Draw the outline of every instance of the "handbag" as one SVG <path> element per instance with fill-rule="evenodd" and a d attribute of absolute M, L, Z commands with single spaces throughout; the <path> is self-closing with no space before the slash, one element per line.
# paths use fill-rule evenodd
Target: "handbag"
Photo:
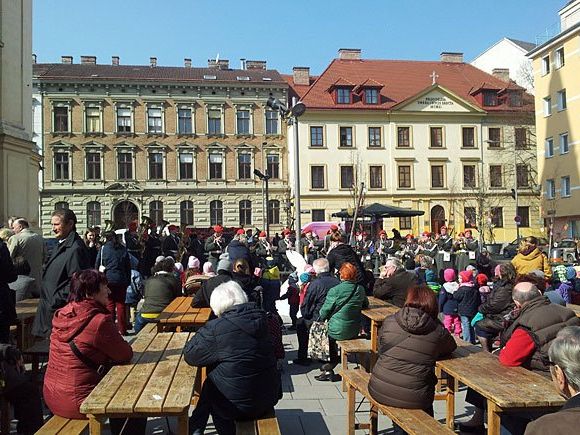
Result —
<path fill-rule="evenodd" d="M 105 274 L 106 268 L 103 263 L 103 253 L 104 245 L 101 249 L 100 264 L 98 271 Z"/>

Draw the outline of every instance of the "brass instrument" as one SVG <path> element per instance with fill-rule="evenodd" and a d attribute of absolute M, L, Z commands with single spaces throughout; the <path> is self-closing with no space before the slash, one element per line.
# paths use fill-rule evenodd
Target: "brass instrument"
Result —
<path fill-rule="evenodd" d="M 100 233 L 100 238 L 99 242 L 102 244 L 106 243 L 105 234 L 114 230 L 114 222 L 111 220 L 105 220 L 105 226 Z"/>
<path fill-rule="evenodd" d="M 140 248 L 141 254 L 142 256 L 145 249 L 145 237 L 150 227 L 153 222 L 151 218 L 147 216 L 143 215 L 142 218 L 141 222 L 139 225 L 139 230 L 138 245 Z"/>
<path fill-rule="evenodd" d="M 176 261 L 181 261 L 186 250 L 185 240 L 186 236 L 186 232 L 187 231 L 183 230 L 181 232 L 181 236 L 179 241 L 177 255 Z M 189 237 L 188 235 L 188 239 L 189 241 Z"/>

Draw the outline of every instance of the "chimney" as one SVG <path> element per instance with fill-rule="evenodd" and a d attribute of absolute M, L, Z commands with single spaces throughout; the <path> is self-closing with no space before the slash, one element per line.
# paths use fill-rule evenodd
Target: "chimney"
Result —
<path fill-rule="evenodd" d="M 361 58 L 361 49 L 354 49 L 342 48 L 338 50 L 339 59 L 344 60 L 360 60 Z"/>
<path fill-rule="evenodd" d="M 246 62 L 245 60 L 245 69 L 250 70 L 266 70 L 267 63 L 268 62 L 264 61 L 247 60 Z"/>
<path fill-rule="evenodd" d="M 33 53 L 32 56 L 32 63 L 35 64 L 37 63 L 37 55 Z"/>
<path fill-rule="evenodd" d="M 192 59 L 190 58 L 184 58 L 184 67 L 189 68 L 193 67 L 192 66 Z"/>
<path fill-rule="evenodd" d="M 66 64 L 72 64 L 73 62 L 73 56 L 61 56 L 61 63 Z"/>
<path fill-rule="evenodd" d="M 218 59 L 216 62 L 216 59 L 208 59 L 208 68 L 215 69 L 225 70 L 229 69 L 229 60 L 225 59 Z"/>
<path fill-rule="evenodd" d="M 155 57 L 150 57 L 150 67 L 156 67 L 157 65 L 157 58 Z"/>
<path fill-rule="evenodd" d="M 240 58 L 240 68 L 241 70 L 245 70 L 246 68 L 246 59 L 244 58 Z"/>
<path fill-rule="evenodd" d="M 293 67 L 293 83 L 296 85 L 310 85 L 310 77 L 309 73 L 310 69 L 309 67 Z"/>
<path fill-rule="evenodd" d="M 112 65 L 117 66 L 120 64 L 120 57 L 118 56 L 112 56 Z"/>
<path fill-rule="evenodd" d="M 440 55 L 440 60 L 441 62 L 454 63 L 463 63 L 463 53 L 457 52 L 442 52 Z"/>
<path fill-rule="evenodd" d="M 508 68 L 494 68 L 492 71 L 492 75 L 497 78 L 503 81 L 508 82 L 510 81 L 509 72 L 510 72 Z"/>
<path fill-rule="evenodd" d="M 96 64 L 97 59 L 96 56 L 81 56 L 81 64 Z"/>

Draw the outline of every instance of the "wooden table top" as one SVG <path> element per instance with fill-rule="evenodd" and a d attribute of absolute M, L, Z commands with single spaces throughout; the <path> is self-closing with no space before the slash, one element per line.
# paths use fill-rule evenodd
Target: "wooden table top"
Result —
<path fill-rule="evenodd" d="M 374 306 L 376 307 L 371 306 L 368 308 L 361 311 L 363 315 L 373 321 L 378 322 L 384 322 L 385 318 L 391 315 L 396 313 L 400 308 L 396 306 L 389 304 L 379 306 Z"/>
<path fill-rule="evenodd" d="M 437 367 L 449 374 L 462 383 L 471 388 L 504 409 L 515 408 L 540 407 L 555 407 L 562 406 L 565 401 L 556 391 L 550 379 L 521 367 L 507 367 L 502 365 L 496 356 L 482 351 L 475 353 L 471 347 L 459 345 L 452 358 L 437 361 Z"/>
<path fill-rule="evenodd" d="M 180 326 L 184 327 L 191 326 L 201 326 L 207 322 L 211 314 L 211 308 L 195 308 L 191 307 L 191 304 L 193 297 L 176 297 L 160 314 L 157 319 L 159 323 L 165 326 Z"/>
<path fill-rule="evenodd" d="M 368 296 L 369 306 L 369 308 L 374 308 L 382 306 L 386 306 L 389 305 L 388 303 L 380 299 L 373 296 Z"/>
<path fill-rule="evenodd" d="M 580 305 L 571 304 L 567 304 L 566 306 L 571 309 L 575 312 L 577 317 L 580 317 Z"/>
<path fill-rule="evenodd" d="M 39 302 L 39 298 L 34 298 L 32 299 L 27 299 L 17 302 L 15 306 L 16 308 L 16 312 L 18 320 L 22 321 L 28 318 L 35 317 L 37 310 Z"/>
<path fill-rule="evenodd" d="M 186 411 L 190 407 L 197 372 L 197 368 L 188 365 L 183 358 L 182 351 L 192 333 L 157 333 L 152 329 L 143 334 L 139 334 L 132 344 L 134 355 L 130 364 L 115 366 L 105 376 L 81 405 L 80 411 L 85 414 L 110 416 L 153 415 L 178 415 Z"/>

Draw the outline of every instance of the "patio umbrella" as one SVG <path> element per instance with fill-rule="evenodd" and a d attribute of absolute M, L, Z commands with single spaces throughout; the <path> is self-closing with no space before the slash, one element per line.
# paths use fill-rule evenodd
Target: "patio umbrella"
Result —
<path fill-rule="evenodd" d="M 380 217 L 398 217 L 419 216 L 424 215 L 424 211 L 416 210 L 375 203 L 361 209 L 360 215 L 377 218 Z M 343 218 L 351 217 L 353 216 L 344 209 L 340 211 L 332 214 L 332 216 Z"/>

